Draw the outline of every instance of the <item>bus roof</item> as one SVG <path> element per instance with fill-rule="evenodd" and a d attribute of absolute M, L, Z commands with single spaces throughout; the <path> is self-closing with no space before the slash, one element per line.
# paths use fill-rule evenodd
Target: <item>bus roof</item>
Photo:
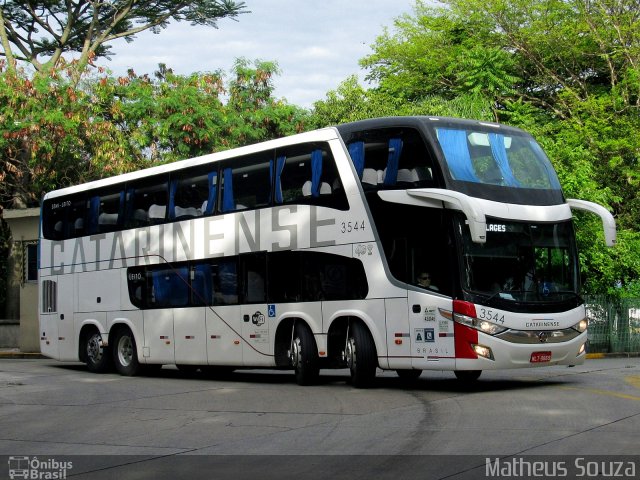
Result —
<path fill-rule="evenodd" d="M 529 134 L 518 128 L 499 123 L 451 117 L 425 116 L 397 116 L 395 117 L 383 117 L 351 122 L 335 126 L 342 136 L 347 136 L 353 132 L 371 129 L 401 127 L 412 127 L 430 125 L 443 125 L 454 126 L 478 129 L 498 129 L 504 132 L 517 132 L 520 134 Z"/>

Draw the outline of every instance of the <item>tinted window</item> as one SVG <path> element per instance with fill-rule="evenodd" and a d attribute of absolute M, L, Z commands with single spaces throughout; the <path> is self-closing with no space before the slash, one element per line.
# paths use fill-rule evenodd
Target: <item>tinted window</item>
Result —
<path fill-rule="evenodd" d="M 77 195 L 66 197 L 58 198 L 46 201 L 43 205 L 43 234 L 45 238 L 55 240 L 61 240 L 84 235 L 86 229 L 87 201 L 83 195 Z"/>
<path fill-rule="evenodd" d="M 146 267 L 133 267 L 128 269 L 128 285 L 131 302 L 139 308 L 164 308 L 194 306 L 233 305 L 239 303 L 239 298 L 246 303 L 278 302 L 297 302 L 327 300 L 364 299 L 369 291 L 362 263 L 358 260 L 330 254 L 309 252 L 279 252 L 268 254 L 262 253 L 246 254 L 240 256 L 174 264 L 172 268 L 162 265 Z"/>
<path fill-rule="evenodd" d="M 89 234 L 107 232 L 118 230 L 122 228 L 124 213 L 124 200 L 125 196 L 123 187 L 115 187 L 103 190 L 94 193 L 89 202 Z"/>
<path fill-rule="evenodd" d="M 243 267 L 243 279 L 244 281 L 243 296 L 244 303 L 262 303 L 266 301 L 266 255 L 262 253 L 244 255 L 240 257 L 241 263 Z"/>
<path fill-rule="evenodd" d="M 169 218 L 178 220 L 192 218 L 204 215 L 211 215 L 215 210 L 215 202 L 217 194 L 217 166 L 209 166 L 193 169 L 183 172 L 178 172 L 172 176 L 171 188 L 172 198 L 170 205 Z"/>
<path fill-rule="evenodd" d="M 311 143 L 277 150 L 275 192 L 275 204 L 307 203 L 330 206 L 334 208 L 347 209 L 347 204 L 343 189 L 332 154 L 327 144 L 323 143 Z"/>
<path fill-rule="evenodd" d="M 388 129 L 372 130 L 355 133 L 348 143 L 348 150 L 364 189 L 435 187 L 433 162 L 421 137 L 416 130 L 408 128 L 400 129 Z"/>
<path fill-rule="evenodd" d="M 132 228 L 145 226 L 164 222 L 166 217 L 167 205 L 167 182 L 162 178 L 154 178 L 150 181 L 142 182 L 138 182 L 128 185 L 127 190 L 126 199 L 127 203 L 125 228 Z"/>
<path fill-rule="evenodd" d="M 242 158 L 234 159 L 221 165 L 221 171 L 222 179 L 220 211 L 225 212 L 264 207 L 269 205 L 271 193 L 271 175 L 272 153 L 269 152 Z"/>

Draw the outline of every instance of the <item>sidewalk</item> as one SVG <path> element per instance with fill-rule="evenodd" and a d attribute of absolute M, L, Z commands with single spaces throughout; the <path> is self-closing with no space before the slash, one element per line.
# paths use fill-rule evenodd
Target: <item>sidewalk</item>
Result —
<path fill-rule="evenodd" d="M 3 359 L 39 359 L 48 358 L 40 353 L 29 353 L 21 352 L 19 348 L 0 348 L 0 360 Z"/>

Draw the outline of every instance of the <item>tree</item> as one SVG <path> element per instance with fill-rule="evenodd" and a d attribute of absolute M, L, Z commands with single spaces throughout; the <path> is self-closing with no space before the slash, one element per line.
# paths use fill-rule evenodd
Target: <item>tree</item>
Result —
<path fill-rule="evenodd" d="M 256 61 L 252 63 L 244 59 L 238 59 L 230 74 L 230 79 L 221 71 L 177 75 L 163 64 L 153 76 L 136 74 L 132 71 L 125 77 L 105 77 L 92 84 L 92 97 L 102 105 L 100 111 L 104 118 L 114 123 L 127 139 L 130 156 L 139 168 L 148 164 L 163 163 L 188 158 L 301 132 L 308 116 L 306 111 L 273 97 L 273 78 L 277 73 L 277 65 L 272 62 Z"/>
<path fill-rule="evenodd" d="M 166 27 L 170 21 L 187 21 L 194 25 L 204 25 L 216 27 L 218 20 L 227 17 L 233 18 L 244 12 L 244 3 L 231 0 L 195 0 L 189 1 L 157 0 L 153 1 L 121 0 L 104 1 L 94 0 L 62 0 L 20 1 L 6 0 L 0 8 L 0 41 L 9 71 L 15 73 L 18 61 L 28 62 L 38 71 L 47 71 L 57 66 L 63 54 L 73 52 L 79 54 L 77 72 L 81 71 L 93 58 L 107 56 L 110 48 L 107 43 L 119 38 L 131 42 L 137 33 L 150 29 L 155 33 Z"/>
<path fill-rule="evenodd" d="M 0 68 L 0 206 L 15 208 L 38 205 L 41 196 L 46 191 L 153 165 L 193 157 L 304 131 L 309 112 L 273 97 L 273 76 L 278 72 L 275 63 L 258 61 L 251 63 L 241 58 L 231 73 L 232 79 L 227 82 L 222 72 L 195 73 L 187 76 L 177 75 L 163 64 L 154 75 L 137 75 L 132 70 L 125 76 L 115 77 L 85 69 L 77 86 L 71 77 L 77 73 L 72 69 L 52 70 L 49 74 L 30 77 L 23 72 L 10 74 Z"/>
<path fill-rule="evenodd" d="M 426 95 L 419 99 L 412 102 L 405 101 L 401 96 L 397 96 L 384 89 L 367 89 L 358 83 L 357 77 L 352 76 L 341 83 L 336 90 L 329 91 L 324 100 L 320 100 L 314 103 L 313 124 L 316 128 L 375 117 L 406 115 L 424 115 L 453 116 L 488 120 L 492 119 L 491 107 L 486 98 L 479 95 L 469 94 L 461 95 L 448 99 L 438 95 Z"/>
<path fill-rule="evenodd" d="M 469 105 L 468 98 L 477 99 L 470 104 L 490 106 L 492 119 L 522 127 L 531 132 L 545 148 L 557 170 L 566 195 L 594 201 L 610 207 L 616 216 L 619 229 L 619 246 L 607 251 L 591 232 L 598 224 L 578 216 L 578 241 L 582 249 L 581 258 L 588 293 L 636 292 L 640 283 L 640 267 L 635 256 L 640 248 L 637 226 L 640 222 L 640 169 L 637 162 L 640 157 L 640 29 L 640 11 L 637 0 L 444 0 L 439 6 L 429 6 L 418 0 L 413 14 L 402 16 L 376 40 L 371 54 L 361 60 L 361 66 L 368 70 L 367 79 L 376 84 L 371 90 L 359 92 L 354 96 L 362 101 L 356 113 L 364 111 L 379 94 L 402 102 L 397 112 L 420 112 L 419 106 L 428 105 L 432 114 L 461 102 L 463 106 Z M 340 103 L 340 95 L 330 94 L 326 102 L 315 104 L 319 113 L 327 112 L 329 105 L 343 106 L 343 113 L 355 112 Z M 481 118 L 476 109 L 448 109 L 454 115 Z"/>
<path fill-rule="evenodd" d="M 0 70 L 0 202 L 2 206 L 16 208 L 38 205 L 43 192 L 62 185 L 68 185 L 100 176 L 105 165 L 114 173 L 125 171 L 132 167 L 126 150 L 127 144 L 122 132 L 100 114 L 99 107 L 85 90 L 74 88 L 69 72 L 62 70 L 43 76 L 28 77 L 24 75 L 8 74 Z"/>

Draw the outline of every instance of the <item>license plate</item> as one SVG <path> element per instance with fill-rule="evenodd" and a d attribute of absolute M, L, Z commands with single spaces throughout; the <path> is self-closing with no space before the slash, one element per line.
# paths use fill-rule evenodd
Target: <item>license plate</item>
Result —
<path fill-rule="evenodd" d="M 531 355 L 530 359 L 530 363 L 540 363 L 547 362 L 551 361 L 552 354 L 549 350 L 545 352 L 533 352 Z"/>

